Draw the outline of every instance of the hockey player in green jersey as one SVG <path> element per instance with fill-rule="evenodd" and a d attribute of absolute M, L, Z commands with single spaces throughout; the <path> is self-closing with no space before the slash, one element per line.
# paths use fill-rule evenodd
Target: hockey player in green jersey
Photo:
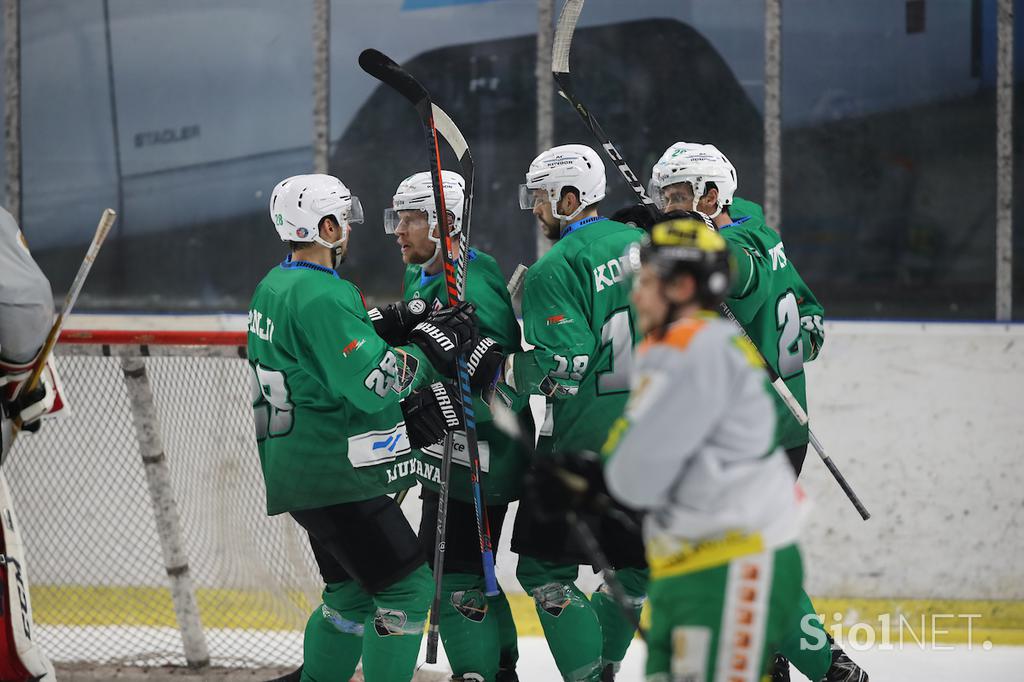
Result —
<path fill-rule="evenodd" d="M 437 379 L 436 369 L 448 368 L 475 336 L 471 308 L 457 307 L 431 314 L 409 333 L 410 345 L 391 347 L 375 333 L 358 289 L 336 273 L 347 253 L 351 223 L 363 221 L 360 203 L 338 179 L 327 175 L 299 175 L 280 182 L 272 193 L 269 212 L 281 239 L 291 244 L 292 254 L 263 278 L 253 296 L 248 319 L 248 348 L 256 435 L 270 514 L 290 513 L 307 532 L 325 584 L 322 603 L 312 614 L 305 629 L 302 681 L 349 680 L 361 656 L 366 679 L 376 682 L 405 682 L 411 680 L 432 592 L 432 580 L 415 534 L 400 510 L 387 494 L 414 484 L 411 449 L 434 443 L 462 425 L 458 400 L 451 385 Z"/>
<path fill-rule="evenodd" d="M 547 410 L 538 445 L 538 458 L 565 449 L 600 449 L 613 422 L 621 413 L 628 395 L 628 372 L 632 349 L 639 337 L 620 260 L 627 245 L 639 241 L 642 231 L 598 216 L 597 208 L 605 193 L 605 167 L 597 153 L 584 145 L 563 145 L 544 152 L 532 162 L 520 192 L 521 208 L 532 210 L 546 236 L 556 242 L 529 270 L 525 280 L 522 306 L 525 337 L 534 349 L 509 355 L 497 392 L 512 404 L 532 393 L 546 396 Z M 589 600 L 575 584 L 579 564 L 590 563 L 564 519 L 545 519 L 534 512 L 528 495 L 519 505 L 511 546 L 520 555 L 516 578 L 532 596 L 552 654 L 564 680 L 598 680 L 607 666 L 609 676 L 621 661 L 635 631 L 602 587 Z M 610 522 L 601 529 L 613 565 L 639 611 L 643 601 L 647 570 L 638 530 Z"/>
<path fill-rule="evenodd" d="M 759 682 L 796 611 L 803 569 L 797 544 L 798 514 L 794 475 L 774 437 L 776 420 L 769 383 L 755 350 L 732 323 L 722 320 L 714 310 L 728 291 L 733 260 L 723 238 L 708 228 L 701 213 L 675 213 L 654 224 L 644 245 L 633 246 L 626 262 L 635 279 L 632 298 L 645 339 L 635 358 L 630 399 L 624 415 L 618 419 L 604 447 L 603 478 L 612 497 L 648 512 L 643 527 L 651 575 L 646 679 L 652 682 Z M 565 452 L 540 482 L 552 507 L 603 510 L 608 500 L 600 486 L 601 458 Z"/>
<path fill-rule="evenodd" d="M 445 557 L 439 625 L 440 634 L 455 680 L 516 681 L 517 632 L 505 594 L 486 598 L 465 436 L 461 431 L 455 435 L 447 517 Z M 490 390 L 506 353 L 521 349 L 521 332 L 499 266 L 489 254 L 470 248 L 466 279 L 465 299 L 475 305 L 480 337 L 469 357 L 484 492 L 493 545 L 497 546 L 508 503 L 518 499 L 530 456 L 520 443 L 494 427 L 488 405 L 481 397 L 481 392 Z M 412 325 L 429 311 L 441 308 L 446 296 L 438 222 L 430 172 L 420 172 L 401 181 L 384 216 L 385 232 L 394 234 L 406 267 L 403 285 L 403 301 L 368 311 L 378 333 L 392 344 L 403 344 Z M 436 538 L 442 444 L 415 451 L 420 460 L 417 471 L 422 487 L 423 506 L 418 536 L 428 557 L 433 560 Z M 441 172 L 453 248 L 460 254 L 465 185 L 462 176 L 448 170 Z M 519 413 L 525 429 L 533 433 L 533 419 L 527 405 Z"/>
<path fill-rule="evenodd" d="M 807 407 L 804 363 L 816 358 L 824 342 L 823 309 L 786 254 L 779 234 L 764 222 L 763 213 L 758 205 L 734 196 L 738 186 L 737 172 L 726 156 L 713 145 L 678 142 L 667 149 L 653 168 L 649 191 L 656 204 L 665 211 L 697 211 L 708 216 L 727 243 L 737 263 L 737 275 L 725 301 L 763 356 L 806 411 Z M 799 645 L 803 634 L 796 623 L 779 651 L 810 679 L 847 680 L 862 682 L 866 677 L 838 646 L 805 648 Z M 776 435 L 797 476 L 801 471 L 808 443 L 808 426 L 801 426 L 773 389 L 778 420 Z M 807 595 L 801 594 L 802 616 L 816 613 Z M 780 660 L 777 679 L 788 680 L 788 666 Z M 815 615 L 818 633 L 825 634 Z"/>

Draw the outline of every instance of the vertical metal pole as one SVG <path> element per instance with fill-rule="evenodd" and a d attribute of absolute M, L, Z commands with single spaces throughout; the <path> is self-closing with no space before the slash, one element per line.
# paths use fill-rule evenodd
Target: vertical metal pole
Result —
<path fill-rule="evenodd" d="M 765 221 L 774 228 L 781 231 L 782 219 L 782 21 L 782 0 L 765 0 L 765 193 Z"/>
<path fill-rule="evenodd" d="M 6 181 L 5 186 L 5 206 L 22 228 L 21 203 L 21 143 L 20 50 L 20 0 L 4 0 L 4 36 L 5 85 L 4 83 Z"/>
<path fill-rule="evenodd" d="M 314 0 L 313 36 L 314 56 L 314 83 L 313 130 L 314 134 L 313 149 L 313 165 L 315 173 L 328 173 L 329 133 L 329 96 L 330 92 L 329 63 L 330 56 L 329 45 L 330 13 L 330 0 Z"/>
<path fill-rule="evenodd" d="M 1013 252 L 1012 244 L 1013 166 L 1012 142 L 1013 138 L 1012 108 L 1013 104 L 1013 33 L 1014 27 L 1013 0 L 999 0 L 997 19 L 996 145 L 996 172 L 997 176 L 996 211 L 996 320 L 1007 321 L 1012 318 Z"/>
<path fill-rule="evenodd" d="M 537 101 L 537 150 L 538 154 L 554 146 L 554 116 L 553 111 L 554 81 L 552 73 L 552 53 L 554 10 L 554 0 L 538 0 L 537 56 L 536 61 Z M 537 258 L 543 255 L 551 248 L 551 243 L 538 230 L 536 244 Z"/>
<path fill-rule="evenodd" d="M 182 638 L 185 657 L 189 667 L 197 668 L 209 665 L 209 654 L 201 622 L 194 586 L 191 579 L 180 521 L 160 432 L 160 426 L 143 358 L 122 356 L 121 362 L 138 442 L 152 504 L 166 572 L 170 583 L 172 602 Z"/>
<path fill-rule="evenodd" d="M 781 114 L 782 47 L 781 40 L 781 0 L 765 0 L 765 70 L 764 93 L 764 166 L 765 196 L 764 211 L 767 224 L 781 232 L 781 189 L 782 185 Z"/>

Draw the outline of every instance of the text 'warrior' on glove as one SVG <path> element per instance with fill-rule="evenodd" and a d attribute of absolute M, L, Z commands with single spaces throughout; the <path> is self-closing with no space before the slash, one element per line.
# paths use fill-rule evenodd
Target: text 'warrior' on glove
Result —
<path fill-rule="evenodd" d="M 431 313 L 426 320 L 417 324 L 409 334 L 409 341 L 417 345 L 425 354 L 435 368 L 439 371 L 454 376 L 455 359 L 476 339 L 477 322 L 472 303 L 462 302 L 455 306 Z"/>
<path fill-rule="evenodd" d="M 420 448 L 441 442 L 448 432 L 465 429 L 463 409 L 454 386 L 447 383 L 437 382 L 415 391 L 400 403 L 410 444 L 414 448 Z"/>

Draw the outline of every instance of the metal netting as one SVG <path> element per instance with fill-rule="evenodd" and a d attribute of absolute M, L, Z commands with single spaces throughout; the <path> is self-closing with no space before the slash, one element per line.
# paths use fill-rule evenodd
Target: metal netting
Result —
<path fill-rule="evenodd" d="M 119 354 L 140 355 L 140 347 L 58 346 L 58 363 L 72 415 L 47 422 L 39 433 L 20 437 L 4 466 L 22 527 L 38 640 L 52 660 L 151 666 L 184 664 L 183 639 L 176 617 L 128 391 Z M 194 592 L 212 666 L 278 666 L 298 663 L 302 656 L 302 629 L 323 588 L 305 535 L 289 516 L 266 517 L 263 482 L 253 432 L 246 363 L 236 347 L 206 356 L 197 348 L 142 346 L 153 397 Z"/>

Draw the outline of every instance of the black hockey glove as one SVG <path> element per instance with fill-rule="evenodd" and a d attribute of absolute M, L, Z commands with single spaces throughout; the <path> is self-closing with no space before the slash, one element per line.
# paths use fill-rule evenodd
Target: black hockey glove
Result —
<path fill-rule="evenodd" d="M 430 313 L 426 320 L 415 325 L 409 335 L 409 342 L 415 344 L 424 352 L 431 363 L 437 370 L 449 376 L 454 376 L 455 359 L 476 339 L 477 322 L 472 303 L 462 302 L 455 306 Z"/>
<path fill-rule="evenodd" d="M 471 389 L 484 393 L 484 399 L 488 402 L 499 372 L 505 361 L 505 353 L 503 347 L 490 337 L 480 337 L 469 353 L 467 364 Z"/>
<path fill-rule="evenodd" d="M 23 391 L 18 394 L 14 399 L 9 402 L 5 403 L 4 412 L 12 418 L 19 416 L 23 417 L 23 411 L 36 403 L 43 401 L 46 397 L 46 386 L 41 383 L 32 390 L 27 392 Z M 35 433 L 39 431 L 42 420 L 39 415 L 30 421 L 23 422 L 21 430 L 27 432 Z"/>
<path fill-rule="evenodd" d="M 535 458 L 533 467 L 526 477 L 526 493 L 532 497 L 533 506 L 541 518 L 563 517 L 569 510 L 583 513 L 602 514 L 612 504 L 603 477 L 603 463 L 600 455 L 587 451 L 557 453 Z"/>
<path fill-rule="evenodd" d="M 634 204 L 618 210 L 611 216 L 611 220 L 622 223 L 631 224 L 648 232 L 656 220 L 645 206 Z"/>
<path fill-rule="evenodd" d="M 411 447 L 420 448 L 438 443 L 444 439 L 447 432 L 465 429 L 463 411 L 455 387 L 449 383 L 437 382 L 427 387 L 414 391 L 400 403 Z"/>
<path fill-rule="evenodd" d="M 417 298 L 406 301 L 401 301 L 373 308 L 367 311 L 378 336 L 391 346 L 398 346 L 407 344 L 409 334 L 416 324 L 426 319 L 430 312 L 430 307 L 426 301 Z"/>

